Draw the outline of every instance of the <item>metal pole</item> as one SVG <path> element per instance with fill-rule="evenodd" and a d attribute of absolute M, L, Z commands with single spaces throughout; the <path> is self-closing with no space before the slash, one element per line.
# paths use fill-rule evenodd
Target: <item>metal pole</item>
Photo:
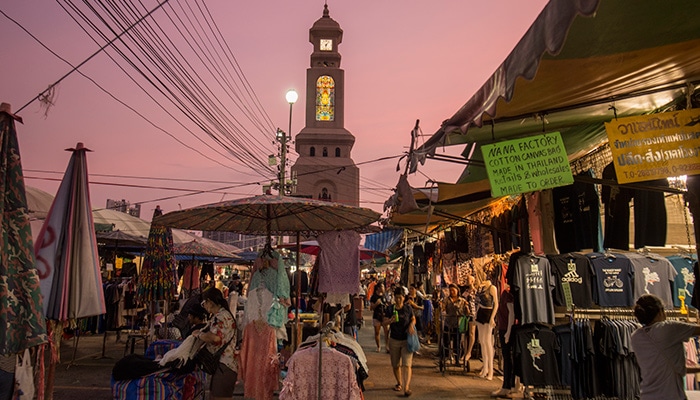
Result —
<path fill-rule="evenodd" d="M 281 132 L 282 136 L 280 137 L 281 147 L 281 160 L 279 180 L 279 192 L 280 196 L 285 195 L 286 183 L 286 166 L 287 144 L 287 135 L 290 135 L 291 139 L 292 120 L 292 116 L 293 102 L 289 102 L 289 121 L 288 130 L 286 133 L 278 129 L 278 137 Z"/>
<path fill-rule="evenodd" d="M 285 188 L 286 156 L 286 142 L 287 134 L 279 128 L 277 134 L 279 140 L 281 144 L 280 171 L 279 176 L 279 195 L 280 197 L 284 196 L 285 191 L 284 186 Z"/>

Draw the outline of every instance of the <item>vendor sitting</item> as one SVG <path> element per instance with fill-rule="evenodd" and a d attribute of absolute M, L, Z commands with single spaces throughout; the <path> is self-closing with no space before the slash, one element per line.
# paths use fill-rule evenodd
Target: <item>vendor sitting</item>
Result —
<path fill-rule="evenodd" d="M 187 317 L 188 324 L 189 328 L 183 336 L 183 340 L 187 338 L 194 331 L 202 329 L 206 326 L 207 312 L 200 304 L 195 304 L 189 309 Z"/>

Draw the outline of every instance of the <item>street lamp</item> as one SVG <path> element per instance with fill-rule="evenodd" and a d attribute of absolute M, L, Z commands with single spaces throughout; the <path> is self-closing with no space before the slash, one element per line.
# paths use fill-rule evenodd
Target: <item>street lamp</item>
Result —
<path fill-rule="evenodd" d="M 279 193 L 281 197 L 285 194 L 286 182 L 286 159 L 287 147 L 286 143 L 287 139 L 287 134 L 289 134 L 291 139 L 292 119 L 292 111 L 293 105 L 298 99 L 298 95 L 296 91 L 291 89 L 286 93 L 285 97 L 290 106 L 289 111 L 289 129 L 287 133 L 278 130 L 277 135 L 281 143 L 281 156 L 279 182 Z"/>

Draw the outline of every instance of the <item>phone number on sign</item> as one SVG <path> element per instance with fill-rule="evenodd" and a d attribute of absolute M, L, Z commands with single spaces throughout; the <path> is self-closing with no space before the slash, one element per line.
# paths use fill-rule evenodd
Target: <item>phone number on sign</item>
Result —
<path fill-rule="evenodd" d="M 645 177 L 652 176 L 665 175 L 667 176 L 671 174 L 671 170 L 667 167 L 659 167 L 655 168 L 647 169 L 639 171 L 623 171 L 626 178 Z"/>

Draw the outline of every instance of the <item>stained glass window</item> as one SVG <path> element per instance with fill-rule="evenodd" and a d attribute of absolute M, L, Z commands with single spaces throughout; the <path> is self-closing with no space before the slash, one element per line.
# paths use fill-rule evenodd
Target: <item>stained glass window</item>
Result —
<path fill-rule="evenodd" d="M 334 121 L 335 83 L 332 77 L 324 75 L 317 78 L 316 91 L 316 121 Z"/>

